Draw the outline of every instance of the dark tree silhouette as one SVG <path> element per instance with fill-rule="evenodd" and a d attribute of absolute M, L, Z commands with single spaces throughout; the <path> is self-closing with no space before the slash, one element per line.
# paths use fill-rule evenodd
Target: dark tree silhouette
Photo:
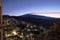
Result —
<path fill-rule="evenodd" d="M 60 40 L 60 23 L 54 23 L 54 25 L 48 30 L 44 39 L 45 40 Z"/>

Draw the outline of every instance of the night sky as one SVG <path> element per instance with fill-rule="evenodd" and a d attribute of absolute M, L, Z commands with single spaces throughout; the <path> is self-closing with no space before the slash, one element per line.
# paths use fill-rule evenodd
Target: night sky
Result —
<path fill-rule="evenodd" d="M 60 12 L 60 0 L 4 0 L 2 1 L 3 3 L 3 14 L 6 15 L 16 15 L 14 16 L 22 15 L 27 13 L 38 12 Z"/>

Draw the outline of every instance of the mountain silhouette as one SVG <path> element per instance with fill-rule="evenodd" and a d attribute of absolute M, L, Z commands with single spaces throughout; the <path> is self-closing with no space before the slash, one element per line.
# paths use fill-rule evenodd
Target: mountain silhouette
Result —
<path fill-rule="evenodd" d="M 18 16 L 11 16 L 11 18 L 14 18 L 18 20 L 22 20 L 36 25 L 42 25 L 47 28 L 52 25 L 53 25 L 54 22 L 60 22 L 60 18 L 55 18 L 43 16 L 36 15 L 28 14 L 24 14 L 26 15 Z M 9 15 L 9 17 L 10 17 L 10 16 Z"/>

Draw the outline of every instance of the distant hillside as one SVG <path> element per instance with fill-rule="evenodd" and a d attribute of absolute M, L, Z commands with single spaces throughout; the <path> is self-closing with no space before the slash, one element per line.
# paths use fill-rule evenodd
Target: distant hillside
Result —
<path fill-rule="evenodd" d="M 47 27 L 53 25 L 54 22 L 60 22 L 60 19 L 58 18 L 54 18 L 50 17 L 40 16 L 36 15 L 26 14 L 27 15 L 17 16 L 11 16 L 5 15 L 2 17 L 7 18 L 14 18 L 18 20 L 21 20 L 32 23 L 33 24 L 40 25 L 44 25 L 42 26 Z"/>

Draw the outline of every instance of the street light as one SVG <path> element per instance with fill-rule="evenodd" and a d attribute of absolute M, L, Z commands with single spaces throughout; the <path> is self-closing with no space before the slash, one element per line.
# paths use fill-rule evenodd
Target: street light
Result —
<path fill-rule="evenodd" d="M 22 33 L 21 32 L 20 38 L 24 38 L 24 34 Z"/>
<path fill-rule="evenodd" d="M 15 35 L 17 35 L 17 34 L 16 30 L 14 30 L 11 32 Z"/>
<path fill-rule="evenodd" d="M 6 37 L 12 36 L 9 34 L 5 34 L 5 38 Z"/>

